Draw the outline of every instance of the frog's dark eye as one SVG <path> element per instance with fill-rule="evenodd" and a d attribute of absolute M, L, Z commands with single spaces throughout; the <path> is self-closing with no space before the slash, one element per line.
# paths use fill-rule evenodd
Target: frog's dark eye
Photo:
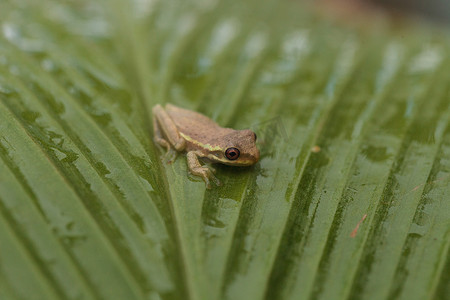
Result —
<path fill-rule="evenodd" d="M 225 156 L 230 160 L 234 160 L 238 159 L 239 155 L 240 155 L 240 151 L 236 148 L 232 147 L 233 148 L 228 148 L 225 152 Z"/>

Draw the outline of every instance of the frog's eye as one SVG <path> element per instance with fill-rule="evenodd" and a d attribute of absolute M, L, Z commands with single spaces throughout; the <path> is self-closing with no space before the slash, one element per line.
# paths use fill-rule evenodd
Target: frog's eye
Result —
<path fill-rule="evenodd" d="M 236 148 L 232 147 L 233 148 L 228 148 L 225 152 L 225 156 L 230 160 L 234 160 L 238 159 L 239 155 L 240 155 L 240 151 Z"/>

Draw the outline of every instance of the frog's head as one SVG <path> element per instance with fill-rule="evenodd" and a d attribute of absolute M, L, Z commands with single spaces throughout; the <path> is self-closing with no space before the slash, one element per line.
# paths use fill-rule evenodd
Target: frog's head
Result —
<path fill-rule="evenodd" d="M 211 160 L 228 165 L 237 166 L 249 166 L 255 164 L 259 160 L 260 154 L 256 146 L 256 134 L 250 130 L 233 130 L 221 138 L 220 145 L 220 150 L 211 155 L 208 156 Z"/>

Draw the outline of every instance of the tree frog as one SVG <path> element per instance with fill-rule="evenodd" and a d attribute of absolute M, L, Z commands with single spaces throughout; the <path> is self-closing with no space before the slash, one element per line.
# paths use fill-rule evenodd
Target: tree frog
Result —
<path fill-rule="evenodd" d="M 154 141 L 161 146 L 167 149 L 167 155 L 183 151 L 187 152 L 187 161 L 189 170 L 193 175 L 202 177 L 205 182 L 207 189 L 211 188 L 210 179 L 214 180 L 217 185 L 220 185 L 220 181 L 213 175 L 214 169 L 203 166 L 200 163 L 199 158 L 205 158 L 214 163 L 220 163 L 233 166 L 249 166 L 255 164 L 259 159 L 260 154 L 256 146 L 256 134 L 250 130 L 236 130 L 229 128 L 223 128 L 207 117 L 199 113 L 168 104 L 164 108 L 158 104 L 152 108 L 154 135 Z"/>

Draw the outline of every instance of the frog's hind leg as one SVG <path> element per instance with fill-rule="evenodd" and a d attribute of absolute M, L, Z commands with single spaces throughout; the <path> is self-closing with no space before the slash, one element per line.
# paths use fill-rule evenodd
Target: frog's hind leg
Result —
<path fill-rule="evenodd" d="M 153 138 L 155 142 L 156 143 L 162 147 L 166 148 L 167 151 L 169 151 L 171 147 L 168 141 L 164 139 L 157 121 L 155 117 L 153 117 L 153 124 L 154 138 Z"/>
<path fill-rule="evenodd" d="M 154 123 L 155 136 L 156 138 L 157 134 L 156 130 L 159 130 L 159 136 L 161 139 L 163 134 L 166 137 L 169 143 L 178 151 L 183 151 L 185 147 L 185 140 L 180 136 L 177 128 L 174 122 L 161 105 L 157 104 L 152 110 Z M 155 126 L 156 122 L 158 126 Z"/>
<path fill-rule="evenodd" d="M 198 158 L 202 154 L 195 152 L 197 151 L 192 151 L 187 153 L 187 158 L 188 166 L 190 171 L 193 175 L 202 177 L 206 185 L 206 188 L 209 189 L 211 188 L 210 179 L 214 180 L 215 184 L 219 186 L 221 185 L 220 181 L 215 177 L 213 173 L 208 167 L 204 166 L 201 165 Z"/>
<path fill-rule="evenodd" d="M 172 120 L 161 106 L 157 104 L 152 111 L 153 115 L 153 119 L 154 141 L 161 146 L 167 149 L 165 157 L 168 163 L 172 162 L 176 159 L 177 153 L 171 146 L 172 145 L 178 151 L 182 151 L 185 146 L 185 140 L 179 136 L 177 129 Z"/>

